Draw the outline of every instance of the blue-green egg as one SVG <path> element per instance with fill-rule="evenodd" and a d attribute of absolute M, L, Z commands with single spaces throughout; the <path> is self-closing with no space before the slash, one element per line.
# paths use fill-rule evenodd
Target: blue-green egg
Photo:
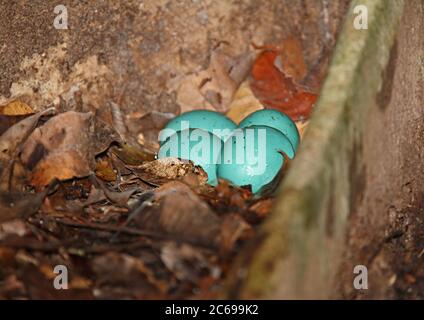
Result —
<path fill-rule="evenodd" d="M 281 112 L 276 110 L 270 109 L 266 109 L 262 110 L 259 110 L 251 114 L 244 119 L 242 121 L 239 125 L 240 128 L 242 128 L 254 125 L 262 125 L 270 127 L 280 131 L 287 137 L 293 146 L 294 150 L 297 150 L 299 144 L 300 136 L 297 128 L 295 123 L 288 116 Z"/>
<path fill-rule="evenodd" d="M 159 133 L 159 142 L 161 144 L 172 135 L 176 132 L 188 129 L 201 129 L 214 134 L 224 141 L 230 136 L 232 132 L 237 126 L 234 122 L 224 115 L 220 113 L 208 110 L 196 110 L 192 111 L 186 112 L 169 121 L 163 130 Z"/>
<path fill-rule="evenodd" d="M 217 166 L 223 142 L 218 137 L 207 131 L 199 129 L 187 129 L 178 132 L 167 138 L 160 148 L 158 155 L 158 159 L 173 157 L 192 161 L 196 165 L 200 166 L 208 175 L 208 183 L 213 186 L 217 186 Z"/>
<path fill-rule="evenodd" d="M 251 185 L 253 193 L 257 193 L 263 187 L 270 183 L 276 177 L 284 162 L 284 158 L 281 152 L 285 153 L 291 160 L 295 154 L 292 144 L 286 136 L 279 131 L 271 127 L 254 125 L 249 127 L 236 129 L 224 144 L 222 148 L 220 162 L 218 166 L 218 177 L 228 180 L 232 184 L 239 186 Z"/>

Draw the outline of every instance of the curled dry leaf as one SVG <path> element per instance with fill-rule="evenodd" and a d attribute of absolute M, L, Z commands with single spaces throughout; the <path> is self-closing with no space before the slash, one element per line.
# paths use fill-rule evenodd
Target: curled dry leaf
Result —
<path fill-rule="evenodd" d="M 21 158 L 24 164 L 32 171 L 31 176 L 31 183 L 36 186 L 42 186 L 47 184 L 55 178 L 62 180 L 70 179 L 76 177 L 83 177 L 89 175 L 94 164 L 94 156 L 91 149 L 90 132 L 90 122 L 92 115 L 91 113 L 79 113 L 71 111 L 59 115 L 49 120 L 42 127 L 35 129 L 23 147 Z"/>
<path fill-rule="evenodd" d="M 91 189 L 89 195 L 86 201 L 83 204 L 81 201 L 77 200 L 77 201 L 81 202 L 79 204 L 79 208 L 78 209 L 84 206 L 88 206 L 107 199 L 106 195 L 104 194 L 103 190 L 97 188 L 93 185 L 92 184 Z"/>
<path fill-rule="evenodd" d="M 305 88 L 295 84 L 292 78 L 286 75 L 284 71 L 280 70 L 281 66 L 278 65 L 279 54 L 279 50 L 266 50 L 259 55 L 254 64 L 251 73 L 252 77 L 251 86 L 253 92 L 256 96 L 266 108 L 270 108 L 277 109 L 285 113 L 295 121 L 301 120 L 309 118 L 314 104 L 317 98 L 316 94 L 310 92 Z"/>
<path fill-rule="evenodd" d="M 132 194 L 133 194 L 138 190 L 134 189 L 131 189 L 123 191 L 115 191 L 111 190 L 101 181 L 97 179 L 93 176 L 90 176 L 90 179 L 95 187 L 103 191 L 105 195 L 110 201 L 119 205 L 123 205 L 123 206 L 127 205 L 127 203 Z"/>
<path fill-rule="evenodd" d="M 146 150 L 139 146 L 131 145 L 126 143 L 122 143 L 119 147 L 115 146 L 111 148 L 111 151 L 122 161 L 126 164 L 134 166 L 141 165 L 147 161 L 151 161 L 155 159 L 155 155 L 149 151 Z"/>
<path fill-rule="evenodd" d="M 89 129 L 90 135 L 90 147 L 92 154 L 97 155 L 107 150 L 113 142 L 120 143 L 118 144 L 123 144 L 123 143 L 119 135 L 113 127 L 106 122 L 97 118 L 98 117 L 92 117 L 90 120 L 90 125 Z"/>
<path fill-rule="evenodd" d="M 142 165 L 132 168 L 133 172 L 142 180 L 152 185 L 158 186 L 170 181 L 184 178 L 191 174 L 191 177 L 196 176 L 198 185 L 205 185 L 207 181 L 207 173 L 200 167 L 196 166 L 190 161 L 184 160 L 180 160 L 177 158 L 163 158 L 142 164 Z"/>
<path fill-rule="evenodd" d="M 119 105 L 113 102 L 110 102 L 109 104 L 111 112 L 113 126 L 119 135 L 122 140 L 126 141 L 128 138 L 128 132 L 122 111 Z"/>
<path fill-rule="evenodd" d="M 30 181 L 34 186 L 39 187 L 46 185 L 55 178 L 62 180 L 66 180 L 76 177 L 84 177 L 89 175 L 95 167 L 95 155 L 104 151 L 108 148 L 112 141 L 119 139 L 114 130 L 100 121 L 92 118 L 92 113 L 82 113 L 70 111 L 58 115 L 50 119 L 42 126 L 34 130 L 23 146 L 21 156 L 22 163 L 31 171 Z"/>
<path fill-rule="evenodd" d="M 101 159 L 103 160 L 99 160 L 96 164 L 95 171 L 96 176 L 101 179 L 105 181 L 111 182 L 116 181 L 117 177 L 117 175 L 112 166 L 110 162 L 106 159 Z"/>

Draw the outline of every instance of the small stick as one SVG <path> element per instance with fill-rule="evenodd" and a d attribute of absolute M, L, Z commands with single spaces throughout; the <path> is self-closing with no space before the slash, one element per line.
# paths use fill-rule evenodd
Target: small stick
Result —
<path fill-rule="evenodd" d="M 137 229 L 124 226 L 119 226 L 105 225 L 94 223 L 86 222 L 82 223 L 71 221 L 61 220 L 62 219 L 55 221 L 66 226 L 77 228 L 82 228 L 96 230 L 125 233 L 131 235 L 150 237 L 162 239 L 167 239 L 168 237 L 150 231 Z"/>

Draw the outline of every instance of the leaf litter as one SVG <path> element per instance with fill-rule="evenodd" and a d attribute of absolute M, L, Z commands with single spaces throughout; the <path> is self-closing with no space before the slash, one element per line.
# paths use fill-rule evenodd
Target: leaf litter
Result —
<path fill-rule="evenodd" d="M 249 187 L 234 187 L 222 179 L 215 188 L 207 184 L 207 174 L 192 162 L 175 158 L 155 160 L 158 147 L 156 140 L 158 133 L 174 115 L 155 111 L 145 114 L 122 115 L 118 103 L 111 101 L 102 112 L 82 112 L 84 105 L 74 110 L 49 109 L 35 114 L 29 105 L 14 100 L 7 105 L 0 107 L 0 201 L 0 299 L 145 299 L 218 298 L 233 259 L 243 244 L 255 235 L 257 227 L 270 212 L 276 188 L 290 165 L 289 160 L 274 181 L 258 196 L 253 195 Z M 276 108 L 289 114 L 302 129 L 306 126 L 316 95 L 300 84 L 307 75 L 307 69 L 301 57 L 301 50 L 294 38 L 283 41 L 283 49 L 273 46 L 248 50 L 237 57 L 227 56 L 220 47 L 213 49 L 208 69 L 185 76 L 177 89 L 177 101 L 182 112 L 195 109 L 210 109 L 225 113 L 237 123 L 253 111 L 265 108 Z M 53 286 L 56 265 L 66 265 L 69 275 L 69 290 L 56 290 Z M 128 137 L 128 132 L 140 127 L 138 137 Z"/>

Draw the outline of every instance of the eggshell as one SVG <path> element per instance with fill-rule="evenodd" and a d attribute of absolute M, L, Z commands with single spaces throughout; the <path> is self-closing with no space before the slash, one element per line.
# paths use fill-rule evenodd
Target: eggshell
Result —
<path fill-rule="evenodd" d="M 213 186 L 217 186 L 217 177 L 216 173 L 217 169 L 217 164 L 223 143 L 221 139 L 209 132 L 199 129 L 185 129 L 187 130 L 180 131 L 169 137 L 161 146 L 158 155 L 158 159 L 173 157 L 192 161 L 196 165 L 200 166 L 208 175 L 208 183 Z"/>
<path fill-rule="evenodd" d="M 230 136 L 232 132 L 237 126 L 234 122 L 224 115 L 220 113 L 208 110 L 196 110 L 184 113 L 170 120 L 161 132 L 159 136 L 159 142 L 162 143 L 168 138 L 176 132 L 188 129 L 201 129 L 214 134 L 224 141 Z M 224 130 L 226 131 L 219 132 L 216 130 Z"/>
<path fill-rule="evenodd" d="M 252 185 L 252 192 L 256 193 L 263 187 L 270 183 L 278 173 L 284 162 L 284 158 L 280 152 L 285 153 L 291 160 L 294 156 L 295 152 L 292 145 L 286 136 L 279 131 L 273 128 L 265 126 L 249 126 L 251 127 L 242 128 L 235 130 L 232 136 L 228 138 L 223 147 L 221 152 L 220 163 L 218 166 L 218 177 L 225 179 L 235 185 L 239 186 Z"/>
<path fill-rule="evenodd" d="M 264 109 L 252 113 L 244 119 L 242 121 L 239 125 L 240 128 L 242 128 L 254 125 L 262 125 L 270 127 L 280 131 L 287 137 L 293 146 L 294 150 L 296 151 L 298 147 L 300 136 L 296 124 L 288 116 L 281 112 L 273 109 Z"/>

